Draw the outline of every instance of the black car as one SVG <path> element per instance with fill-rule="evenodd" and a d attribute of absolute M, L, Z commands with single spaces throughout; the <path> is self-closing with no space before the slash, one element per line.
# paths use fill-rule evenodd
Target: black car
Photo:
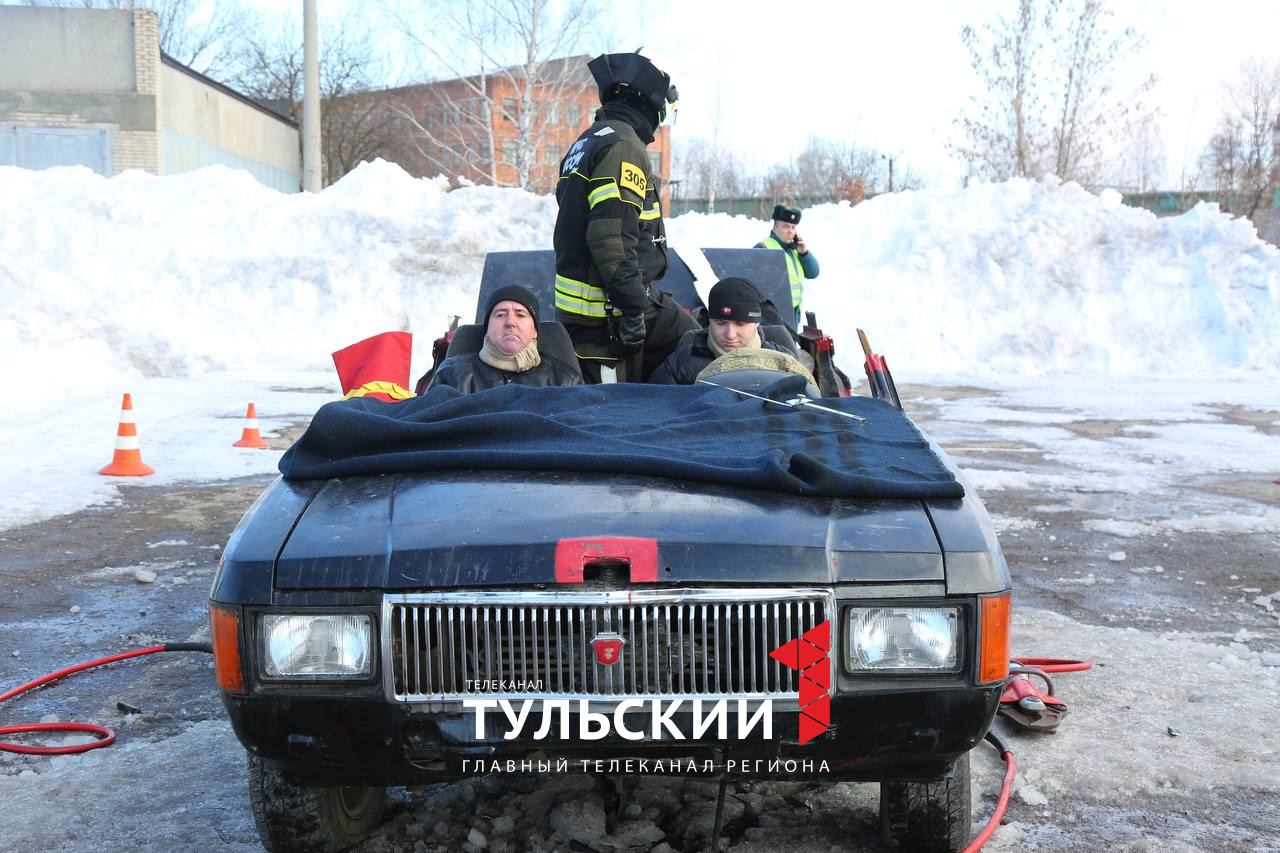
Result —
<path fill-rule="evenodd" d="M 801 378 L 744 371 L 716 376 L 717 387 L 627 385 L 532 389 L 509 386 L 463 397 L 446 388 L 405 402 L 348 401 L 326 405 L 281 465 L 285 472 L 248 511 L 226 546 L 210 602 L 218 679 L 235 732 L 248 751 L 251 801 L 263 843 L 270 849 L 338 849 L 362 838 L 381 818 L 385 786 L 428 783 L 496 772 L 668 773 L 880 782 L 882 826 L 889 841 L 914 850 L 960 850 L 970 835 L 968 753 L 988 732 L 1007 672 L 1010 578 L 987 513 L 954 466 L 893 404 L 866 397 L 821 396 Z M 510 281 L 513 265 L 539 271 L 548 259 L 532 252 L 488 265 L 481 292 Z M 758 266 L 765 251 L 743 252 Z"/>

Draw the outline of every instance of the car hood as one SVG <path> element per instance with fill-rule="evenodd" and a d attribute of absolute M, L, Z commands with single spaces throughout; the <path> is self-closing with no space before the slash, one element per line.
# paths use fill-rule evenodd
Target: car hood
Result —
<path fill-rule="evenodd" d="M 287 537 L 274 565 L 277 590 L 359 589 L 407 590 L 556 584 L 555 551 L 561 539 L 623 537 L 657 540 L 658 583 L 828 583 L 944 580 L 942 552 L 928 513 L 919 501 L 811 498 L 750 489 L 736 489 L 652 478 L 587 475 L 458 472 L 445 474 L 388 475 L 328 480 L 313 493 Z"/>

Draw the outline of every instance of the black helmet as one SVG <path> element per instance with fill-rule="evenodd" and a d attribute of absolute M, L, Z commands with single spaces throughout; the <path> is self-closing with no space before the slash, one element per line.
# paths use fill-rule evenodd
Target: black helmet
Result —
<path fill-rule="evenodd" d="M 676 88 L 670 84 L 670 76 L 660 70 L 647 58 L 637 52 L 631 53 L 603 54 L 590 61 L 587 66 L 598 85 L 601 104 L 624 97 L 636 100 L 656 113 L 658 124 L 666 118 L 667 104 L 676 102 L 678 95 Z"/>

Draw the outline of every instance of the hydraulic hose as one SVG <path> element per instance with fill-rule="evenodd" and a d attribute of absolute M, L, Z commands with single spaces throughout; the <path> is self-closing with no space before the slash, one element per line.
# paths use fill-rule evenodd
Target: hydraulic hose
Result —
<path fill-rule="evenodd" d="M 0 726 L 0 735 L 7 735 L 40 732 L 62 732 L 85 733 L 94 735 L 95 739 L 87 742 L 63 746 L 31 746 L 0 740 L 0 751 L 15 753 L 42 755 L 56 755 L 80 753 L 109 745 L 115 741 L 115 732 L 110 728 L 94 724 L 71 722 L 51 722 L 6 726 Z M 163 652 L 201 652 L 213 654 L 211 645 L 202 643 L 167 643 L 120 653 L 69 667 L 41 677 L 0 694 L 0 703 L 67 676 L 89 669 L 132 658 Z"/>
<path fill-rule="evenodd" d="M 995 809 L 977 836 L 963 849 L 962 853 L 977 853 L 991 837 L 1003 818 L 1007 808 L 1016 771 L 1016 761 L 1008 745 L 994 730 L 989 729 L 985 737 L 1000 753 L 1007 766 Z M 1053 694 L 1053 682 L 1046 673 L 1088 671 L 1093 665 L 1087 661 L 1051 658 L 1011 658 L 1013 674 L 1020 672 L 1038 675 L 1048 683 L 1049 694 Z"/>
<path fill-rule="evenodd" d="M 964 848 L 963 853 L 975 853 L 981 849 L 990 838 L 999 825 L 1006 811 L 1016 770 L 1016 761 L 1009 747 L 997 733 L 989 729 L 985 739 L 998 749 L 1006 765 L 1006 770 L 996 807 L 978 835 Z"/>

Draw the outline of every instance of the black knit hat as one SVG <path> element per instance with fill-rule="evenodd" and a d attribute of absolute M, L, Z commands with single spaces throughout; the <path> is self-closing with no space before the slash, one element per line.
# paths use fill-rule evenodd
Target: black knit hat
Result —
<path fill-rule="evenodd" d="M 489 320 L 496 305 L 503 301 L 514 301 L 524 306 L 530 313 L 535 323 L 538 323 L 539 305 L 537 297 L 530 290 L 518 285 L 506 285 L 496 290 L 490 295 L 485 314 L 485 323 Z"/>
<path fill-rule="evenodd" d="M 760 293 L 748 279 L 737 277 L 731 277 L 719 280 L 712 288 L 709 295 L 708 313 L 710 319 L 730 320 L 747 323 L 760 323 L 762 318 Z"/>
<path fill-rule="evenodd" d="M 801 218 L 801 213 L 798 209 L 785 207 L 783 204 L 776 204 L 773 210 L 772 219 L 775 221 L 780 221 L 798 225 Z"/>

